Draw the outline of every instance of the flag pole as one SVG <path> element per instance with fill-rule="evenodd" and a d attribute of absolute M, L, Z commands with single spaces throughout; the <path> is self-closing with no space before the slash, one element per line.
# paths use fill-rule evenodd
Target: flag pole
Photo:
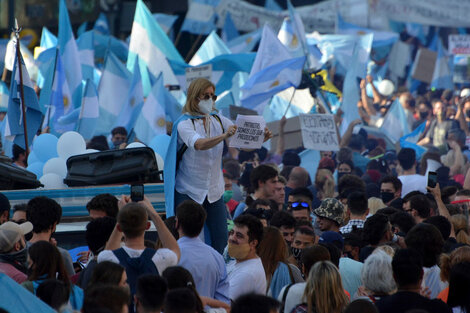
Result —
<path fill-rule="evenodd" d="M 26 156 L 27 158 L 29 154 L 28 137 L 27 128 L 26 111 L 24 99 L 24 91 L 23 80 L 22 65 L 23 61 L 21 57 L 20 46 L 20 41 L 19 34 L 21 30 L 22 29 L 18 27 L 18 23 L 16 19 L 15 20 L 15 29 L 14 29 L 16 40 L 17 46 L 16 44 L 17 64 L 17 70 L 19 71 L 20 85 L 20 91 L 21 105 L 23 125 L 25 142 L 25 150 Z"/>
<path fill-rule="evenodd" d="M 186 57 L 185 61 L 187 62 L 189 61 L 189 57 L 192 56 L 193 53 L 196 48 L 197 44 L 198 44 L 202 37 L 202 33 L 200 34 L 199 34 L 197 38 L 191 48 Z"/>

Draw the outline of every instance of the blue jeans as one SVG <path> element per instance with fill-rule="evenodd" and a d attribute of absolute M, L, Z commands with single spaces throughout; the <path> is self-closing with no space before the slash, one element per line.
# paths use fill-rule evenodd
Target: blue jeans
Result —
<path fill-rule="evenodd" d="M 227 211 L 222 197 L 214 203 L 208 203 L 207 196 L 202 205 L 206 211 L 207 215 L 205 226 L 205 236 L 205 242 L 210 245 L 221 254 L 223 253 L 224 249 L 227 244 L 228 239 L 227 222 Z M 175 208 L 181 203 L 186 200 L 192 200 L 188 195 L 179 193 L 175 189 Z"/>

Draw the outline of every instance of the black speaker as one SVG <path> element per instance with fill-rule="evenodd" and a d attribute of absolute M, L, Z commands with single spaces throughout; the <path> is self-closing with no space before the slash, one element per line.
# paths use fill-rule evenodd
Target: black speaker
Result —
<path fill-rule="evenodd" d="M 6 190 L 29 189 L 35 189 L 42 186 L 38 180 L 35 174 L 24 169 L 13 165 L 8 163 L 0 163 L 0 190 Z"/>
<path fill-rule="evenodd" d="M 68 171 L 67 176 L 64 181 L 69 187 L 82 186 L 88 186 L 114 184 L 118 184 L 155 183 L 162 182 L 160 175 L 163 171 L 159 171 L 154 152 L 151 148 L 145 147 L 141 148 L 135 148 L 116 150 L 108 150 L 100 152 L 74 156 L 70 157 L 67 161 L 67 167 Z"/>

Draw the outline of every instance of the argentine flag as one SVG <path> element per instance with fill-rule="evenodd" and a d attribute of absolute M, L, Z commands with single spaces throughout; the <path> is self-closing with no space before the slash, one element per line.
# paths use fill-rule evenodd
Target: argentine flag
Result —
<path fill-rule="evenodd" d="M 4 82 L 2 81 L 0 81 L 0 112 L 6 112 L 8 107 L 9 97 L 9 92 L 8 88 Z"/>
<path fill-rule="evenodd" d="M 151 92 L 145 101 L 140 114 L 135 125 L 134 130 L 137 138 L 148 145 L 155 136 L 161 134 L 166 134 L 166 117 L 165 106 L 170 104 L 166 103 L 166 99 L 165 94 L 168 92 L 163 85 L 163 80 L 160 74 L 151 91 Z"/>
<path fill-rule="evenodd" d="M 94 32 L 92 31 L 85 32 L 78 38 L 77 43 L 78 48 L 83 78 L 85 80 L 89 79 L 93 79 L 94 75 L 94 66 L 95 68 L 94 59 Z"/>
<path fill-rule="evenodd" d="M 144 92 L 145 97 L 149 94 L 152 85 L 150 80 L 149 73 L 156 78 L 162 71 L 166 85 L 177 85 L 178 82 L 168 63 L 167 59 L 181 62 L 185 62 L 168 37 L 158 24 L 142 0 L 138 0 L 137 4 L 130 38 L 129 51 L 127 62 L 127 67 L 131 72 L 135 71 L 134 67 L 138 63 L 140 69 L 143 82 Z M 136 63 L 137 55 L 140 60 Z"/>
<path fill-rule="evenodd" d="M 107 56 L 107 57 L 98 88 L 99 109 L 99 121 L 95 133 L 97 135 L 108 135 L 115 123 L 116 118 L 120 113 L 125 99 L 127 99 L 130 86 L 131 74 L 120 60 L 110 51 Z"/>
<path fill-rule="evenodd" d="M 26 149 L 25 142 L 25 138 L 20 90 L 20 75 L 19 70 L 21 69 L 22 74 L 24 97 L 24 104 L 26 113 L 27 129 L 28 142 L 27 145 L 30 146 L 34 137 L 41 126 L 42 114 L 40 110 L 36 93 L 35 93 L 33 84 L 30 78 L 24 62 L 21 56 L 19 61 L 15 56 L 12 74 L 7 114 L 5 118 L 5 126 L 4 135 L 6 139 Z"/>
<path fill-rule="evenodd" d="M 102 12 L 99 16 L 94 25 L 93 29 L 99 33 L 104 35 L 108 35 L 110 34 L 109 27 L 106 15 Z"/>
<path fill-rule="evenodd" d="M 411 131 L 409 124 L 408 124 L 406 115 L 404 110 L 398 98 L 392 103 L 390 110 L 386 113 L 381 129 L 382 131 L 394 144 L 399 141 L 401 137 L 408 135 Z"/>
<path fill-rule="evenodd" d="M 220 1 L 221 0 L 193 0 L 188 3 L 189 7 L 181 29 L 181 31 L 185 31 L 194 34 L 198 34 L 207 35 L 212 31 L 216 29 L 215 20 L 216 22 L 216 8 Z"/>
<path fill-rule="evenodd" d="M 60 0 L 59 9 L 59 23 L 58 46 L 64 65 L 66 78 L 72 95 L 72 99 L 73 107 L 77 108 L 81 105 L 82 87 L 82 73 L 79 52 L 72 29 L 66 5 L 65 0 Z"/>
<path fill-rule="evenodd" d="M 427 149 L 421 146 L 417 145 L 417 143 L 421 135 L 424 131 L 426 126 L 426 122 L 421 123 L 416 129 L 407 135 L 404 136 L 399 139 L 401 149 L 402 148 L 411 148 L 415 150 L 416 154 L 416 159 L 419 160 L 423 154 L 427 151 Z"/>
<path fill-rule="evenodd" d="M 127 99 L 124 103 L 115 123 L 114 127 L 120 126 L 125 127 L 128 133 L 130 134 L 134 127 L 138 117 L 140 114 L 144 103 L 144 99 L 140 71 L 136 69 L 133 75 L 127 98 Z M 138 63 L 138 59 L 134 61 Z"/>
<path fill-rule="evenodd" d="M 236 54 L 237 53 L 244 53 L 251 52 L 258 43 L 260 41 L 262 33 L 263 30 L 260 28 L 252 32 L 242 35 L 228 42 L 227 43 L 228 48 L 230 49 L 232 53 Z"/>
<path fill-rule="evenodd" d="M 227 54 L 231 54 L 231 52 L 226 45 L 217 34 L 215 31 L 212 31 L 208 37 L 205 40 L 191 60 L 190 59 L 189 65 L 196 66 L 200 64 L 208 61 L 220 55 Z"/>
<path fill-rule="evenodd" d="M 229 12 L 227 12 L 223 28 L 222 29 L 222 38 L 224 42 L 228 42 L 240 36 L 240 35 L 233 21 Z"/>
<path fill-rule="evenodd" d="M 87 79 L 85 84 L 84 91 L 81 108 L 76 130 L 82 135 L 85 140 L 89 140 L 93 137 L 95 130 L 99 117 L 99 104 L 97 91 L 95 86 L 92 80 Z"/>
<path fill-rule="evenodd" d="M 437 47 L 437 57 L 435 65 L 432 79 L 431 83 L 431 87 L 438 89 L 447 89 L 454 90 L 453 75 L 453 58 L 448 56 L 443 46 L 442 41 L 438 38 L 437 34 L 435 39 Z"/>

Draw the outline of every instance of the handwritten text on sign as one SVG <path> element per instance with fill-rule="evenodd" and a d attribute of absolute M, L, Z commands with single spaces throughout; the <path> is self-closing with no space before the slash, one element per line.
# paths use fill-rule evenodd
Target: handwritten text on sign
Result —
<path fill-rule="evenodd" d="M 258 149 L 262 146 L 264 139 L 264 134 L 265 122 L 262 116 L 254 116 L 238 115 L 236 120 L 237 130 L 235 134 L 230 141 L 230 147 L 244 148 L 249 149 Z"/>
<path fill-rule="evenodd" d="M 325 114 L 299 114 L 303 144 L 306 149 L 325 151 L 338 151 L 339 149 L 338 138 L 333 115 Z"/>

